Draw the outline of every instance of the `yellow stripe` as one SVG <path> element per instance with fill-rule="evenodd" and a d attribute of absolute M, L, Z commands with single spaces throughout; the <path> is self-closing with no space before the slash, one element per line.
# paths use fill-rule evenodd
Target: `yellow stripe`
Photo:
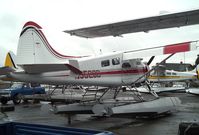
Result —
<path fill-rule="evenodd" d="M 174 79 L 187 78 L 191 78 L 189 79 L 193 78 L 194 80 L 195 76 L 149 76 L 148 79 Z"/>
<path fill-rule="evenodd" d="M 7 77 L 0 80 L 4 81 L 14 81 L 14 79 L 12 78 Z"/>

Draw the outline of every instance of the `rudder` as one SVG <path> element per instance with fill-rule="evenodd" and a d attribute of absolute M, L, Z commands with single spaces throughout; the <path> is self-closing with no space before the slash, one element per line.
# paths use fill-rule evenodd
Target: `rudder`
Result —
<path fill-rule="evenodd" d="M 42 31 L 42 27 L 37 24 L 34 22 L 30 21 L 25 24 L 20 35 L 17 52 L 17 64 L 21 65 L 30 64 L 43 64 L 60 63 L 67 62 L 67 59 L 76 58 L 80 58 L 77 56 L 69 56 L 63 55 L 55 51 L 50 45 L 48 41 Z"/>

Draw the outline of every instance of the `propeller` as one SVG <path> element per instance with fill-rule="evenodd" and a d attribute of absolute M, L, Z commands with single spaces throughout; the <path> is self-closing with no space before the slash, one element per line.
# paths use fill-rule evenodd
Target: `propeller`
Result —
<path fill-rule="evenodd" d="M 148 67 L 150 65 L 155 57 L 156 56 L 152 56 L 147 63 Z M 198 61 L 199 61 L 199 60 L 198 59 Z"/>
<path fill-rule="evenodd" d="M 197 60 L 196 58 L 195 63 L 192 67 L 192 69 L 194 69 L 198 66 L 196 65 L 199 65 L 199 55 L 197 55 Z M 196 68 L 196 70 L 197 70 L 197 69 Z"/>
<path fill-rule="evenodd" d="M 196 67 L 199 63 L 199 55 L 197 55 L 197 59 L 195 61 L 195 65 Z"/>
<path fill-rule="evenodd" d="M 195 67 L 196 69 L 197 78 L 199 79 L 199 71 L 197 70 L 197 66 L 199 63 L 199 55 L 197 55 L 197 59 L 195 61 L 194 69 Z"/>
<path fill-rule="evenodd" d="M 146 65 L 149 70 L 149 66 L 152 62 L 155 57 L 156 56 L 152 56 L 146 64 Z M 145 75 L 147 76 L 151 75 L 149 74 Z"/>

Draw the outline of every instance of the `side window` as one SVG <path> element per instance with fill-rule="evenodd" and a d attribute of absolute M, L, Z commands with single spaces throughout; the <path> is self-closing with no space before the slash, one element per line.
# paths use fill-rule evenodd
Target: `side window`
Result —
<path fill-rule="evenodd" d="M 168 72 L 165 74 L 170 75 L 171 75 L 171 72 Z"/>
<path fill-rule="evenodd" d="M 110 65 L 110 61 L 108 60 L 103 60 L 105 61 L 101 61 L 101 66 L 104 67 L 109 66 Z"/>
<path fill-rule="evenodd" d="M 126 62 L 122 64 L 122 68 L 130 68 L 132 66 L 127 62 Z"/>
<path fill-rule="evenodd" d="M 172 75 L 178 75 L 176 73 L 172 73 Z"/>
<path fill-rule="evenodd" d="M 27 82 L 24 86 L 24 88 L 30 88 L 30 84 L 28 83 Z"/>
<path fill-rule="evenodd" d="M 40 84 L 36 83 L 31 83 L 30 86 L 33 87 L 40 87 Z"/>
<path fill-rule="evenodd" d="M 120 58 L 116 58 L 112 59 L 112 65 L 119 65 L 120 63 Z"/>

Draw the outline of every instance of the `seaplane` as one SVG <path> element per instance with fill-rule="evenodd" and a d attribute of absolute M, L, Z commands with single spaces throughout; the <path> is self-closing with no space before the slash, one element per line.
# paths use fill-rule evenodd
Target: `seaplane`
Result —
<path fill-rule="evenodd" d="M 162 65 L 156 66 L 154 66 L 155 70 L 152 72 L 148 78 L 149 81 L 154 82 L 173 82 L 186 81 L 193 80 L 193 81 L 198 79 L 199 75 L 198 74 L 198 69 L 197 67 L 199 63 L 199 55 L 198 55 L 194 65 L 183 63 L 182 62 L 178 63 L 162 63 Z"/>
<path fill-rule="evenodd" d="M 154 69 L 147 78 L 150 83 L 151 87 L 156 93 L 169 92 L 185 92 L 189 87 L 190 83 L 193 83 L 198 81 L 199 76 L 197 67 L 199 63 L 199 55 L 195 61 L 195 64 L 193 65 L 180 62 L 181 63 L 162 63 L 162 64 L 157 66 L 153 66 Z M 148 92 L 146 93 L 150 92 L 140 87 L 138 90 L 141 92 Z"/>
<path fill-rule="evenodd" d="M 42 27 L 33 21 L 29 21 L 24 25 L 20 34 L 19 39 L 16 57 L 9 52 L 5 62 L 5 66 L 0 69 L 1 78 L 9 78 L 16 81 L 55 85 L 72 85 L 95 86 L 101 86 L 115 90 L 114 99 L 116 99 L 118 93 L 123 86 L 133 89 L 144 84 L 148 86 L 147 77 L 154 69 L 149 69 L 149 66 L 155 55 L 168 55 L 160 64 L 170 58 L 176 53 L 197 50 L 197 41 L 191 41 L 180 43 L 171 44 L 163 46 L 122 52 L 114 52 L 97 56 L 70 56 L 61 54 L 54 49 L 50 44 L 42 31 Z M 127 21 L 91 27 L 63 31 L 73 36 L 77 36 L 87 38 L 93 38 L 109 36 L 120 36 L 124 34 L 139 32 L 147 32 L 151 30 L 179 27 L 197 24 L 199 23 L 199 10 L 192 10 L 183 12 L 163 15 Z M 130 103 L 114 101 L 114 103 L 110 102 L 102 104 L 98 102 L 102 102 L 101 98 L 104 94 L 96 101 L 100 104 L 94 103 L 85 107 L 85 101 L 82 107 L 80 103 L 67 106 L 64 111 L 69 113 L 82 112 L 89 112 L 90 111 L 98 115 L 113 115 L 143 112 L 148 113 L 148 112 L 157 113 L 167 112 L 169 108 L 174 107 L 173 103 L 177 102 L 177 99 L 169 98 L 161 99 L 160 97 L 159 101 L 153 99 L 150 103 L 138 93 L 133 92 L 136 96 L 138 100 L 132 102 L 134 107 Z M 146 63 L 142 62 L 142 57 L 146 57 L 151 55 L 151 59 Z M 60 109 L 59 113 L 63 111 L 62 107 L 56 107 L 55 111 Z M 154 97 L 158 99 L 157 93 L 151 92 Z M 139 108 L 140 105 L 145 108 Z M 155 103 L 160 101 L 160 104 Z"/>

